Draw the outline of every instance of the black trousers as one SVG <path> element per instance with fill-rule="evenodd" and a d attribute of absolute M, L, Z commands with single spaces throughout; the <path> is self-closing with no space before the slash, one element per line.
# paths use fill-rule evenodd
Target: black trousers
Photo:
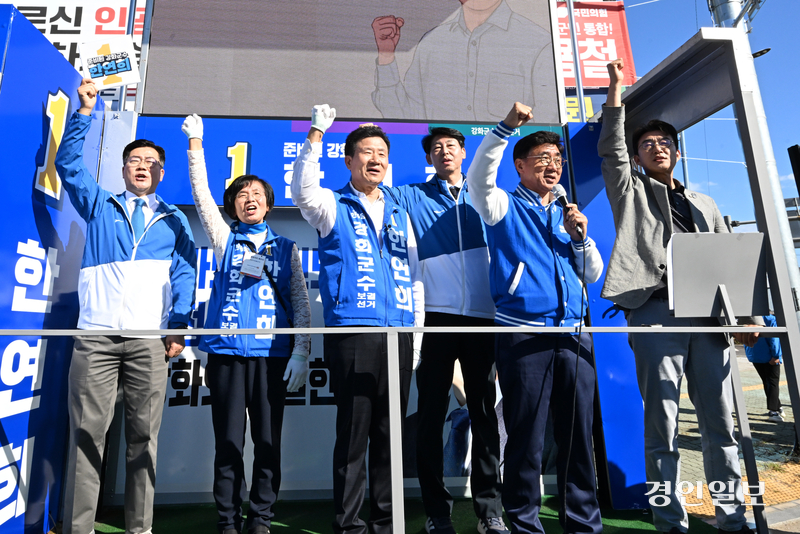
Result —
<path fill-rule="evenodd" d="M 367 525 L 358 516 L 364 499 L 366 483 L 366 454 L 369 449 L 369 469 L 370 503 L 369 530 L 376 534 L 388 534 L 392 532 L 391 511 L 391 482 L 387 348 L 387 338 L 385 334 L 364 333 L 360 334 L 324 334 L 324 357 L 331 376 L 331 388 L 337 405 L 336 436 L 333 458 L 333 479 L 335 518 L 333 525 L 334 533 L 367 534 Z M 412 369 L 413 345 L 411 334 L 399 334 L 401 413 L 406 414 Z"/>
<path fill-rule="evenodd" d="M 496 334 L 496 352 L 499 380 L 503 397 L 503 413 L 508 439 L 505 450 L 505 474 L 502 500 L 514 533 L 529 534 L 544 532 L 538 516 L 541 504 L 540 480 L 544 433 L 549 411 L 552 415 L 555 442 L 558 448 L 557 473 L 560 498 L 559 520 L 564 532 L 599 534 L 603 529 L 596 493 L 592 440 L 593 407 L 596 377 L 591 351 L 592 343 L 590 335 L 584 334 L 580 337 L 517 333 Z M 571 436 L 573 441 L 567 462 Z"/>
<path fill-rule="evenodd" d="M 427 334 L 423 337 L 422 360 L 416 372 L 418 392 L 418 428 L 416 448 L 417 470 L 426 515 L 430 517 L 450 516 L 453 499 L 443 482 L 443 444 L 442 429 L 446 419 L 455 361 L 460 360 L 473 439 L 471 462 L 472 468 L 471 483 L 474 511 L 479 518 L 502 517 L 499 463 L 500 452 L 498 424 L 495 408 L 494 334 Z M 427 312 L 424 326 L 494 326 L 494 320 L 440 313 Z"/>
<path fill-rule="evenodd" d="M 779 395 L 780 365 L 772 365 L 768 363 L 752 363 L 758 373 L 762 381 L 767 400 L 767 407 L 769 411 L 779 411 L 781 406 Z"/>
<path fill-rule="evenodd" d="M 241 506 L 247 491 L 244 473 L 243 453 L 247 418 L 249 414 L 251 436 L 254 446 L 254 456 L 247 529 L 254 524 L 270 525 L 273 517 L 272 505 L 276 502 L 281 479 L 280 463 L 281 435 L 287 383 L 282 380 L 289 358 L 273 357 L 249 357 L 209 354 L 206 369 L 206 381 L 211 393 L 212 420 L 215 438 L 214 482 L 213 491 L 219 515 L 218 529 L 221 533 L 225 529 L 234 528 L 240 532 L 244 529 Z"/>

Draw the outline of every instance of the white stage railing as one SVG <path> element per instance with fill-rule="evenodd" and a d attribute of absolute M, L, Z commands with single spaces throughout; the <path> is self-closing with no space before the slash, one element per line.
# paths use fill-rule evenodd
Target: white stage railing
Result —
<path fill-rule="evenodd" d="M 37 336 L 41 337 L 113 335 L 123 335 L 131 337 L 178 335 L 190 336 L 209 335 L 322 334 L 333 332 L 337 334 L 370 333 L 387 333 L 390 426 L 391 482 L 393 522 L 393 532 L 405 533 L 401 424 L 402 418 L 400 402 L 399 379 L 398 333 L 499 333 L 512 331 L 516 332 L 558 334 L 578 334 L 578 327 L 497 327 L 368 327 L 241 329 L 194 329 L 134 330 L 94 329 L 90 330 L 70 329 L 39 330 L 33 329 L 0 329 L 0 336 Z M 733 326 L 705 327 L 664 327 L 659 325 L 640 327 L 597 327 L 585 326 L 580 329 L 584 333 L 677 333 L 681 332 L 718 333 L 757 332 L 772 335 L 787 333 L 787 327 L 755 327 Z"/>

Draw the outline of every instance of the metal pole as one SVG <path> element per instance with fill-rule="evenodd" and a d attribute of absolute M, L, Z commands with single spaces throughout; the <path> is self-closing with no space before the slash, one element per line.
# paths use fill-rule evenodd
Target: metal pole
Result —
<path fill-rule="evenodd" d="M 733 27 L 738 27 L 739 22 L 743 19 L 747 11 L 753 7 L 754 0 L 747 0 L 747 2 L 742 8 L 740 12 L 737 16 L 733 23 Z"/>
<path fill-rule="evenodd" d="M 136 4 L 136 0 L 130 0 L 129 8 L 128 13 L 127 26 L 126 35 L 132 35 L 133 33 L 135 17 Z"/>
<path fill-rule="evenodd" d="M 748 91 L 742 91 L 736 103 L 737 117 L 746 116 L 745 124 L 739 123 L 739 131 L 749 137 L 750 132 L 759 133 L 748 141 L 756 151 L 760 151 L 764 161 L 763 167 L 752 161 L 758 168 L 749 169 L 759 230 L 767 234 L 773 262 L 769 269 L 770 286 L 777 319 L 789 326 L 794 311 L 794 322 L 786 335 L 781 336 L 787 382 L 793 408 L 800 408 L 800 392 L 797 387 L 800 380 L 800 370 L 794 363 L 794 349 L 800 347 L 800 333 L 797 328 L 800 323 L 800 309 L 797 302 L 798 289 L 800 289 L 800 272 L 781 188 L 780 181 L 757 77 L 745 25 L 735 26 L 740 30 L 750 56 L 746 64 L 740 66 L 740 74 Z M 743 2 L 739 0 L 709 0 L 709 8 L 717 26 L 734 27 L 743 8 Z M 790 288 L 782 287 L 783 269 L 787 270 L 786 276 L 789 281 Z M 800 420 L 795 419 L 795 436 L 800 435 Z M 757 523 L 758 534 L 766 534 L 766 526 Z M 768 206 L 770 198 L 763 193 L 771 194 L 772 205 L 770 210 Z M 785 264 L 778 262 L 781 252 L 784 256 Z M 775 237 L 776 226 L 779 233 Z"/>
<path fill-rule="evenodd" d="M 731 217 L 728 215 L 726 215 L 722 217 L 730 233 L 733 233 L 733 226 Z"/>
<path fill-rule="evenodd" d="M 768 267 L 769 281 L 778 324 L 784 323 L 787 327 L 787 334 L 780 336 L 784 356 L 785 372 L 792 406 L 796 409 L 800 408 L 800 367 L 795 365 L 794 355 L 800 355 L 800 308 L 797 301 L 798 290 L 800 286 L 800 272 L 781 188 L 780 181 L 752 56 L 740 64 L 739 76 L 743 87 L 749 89 L 736 95 L 736 109 L 742 141 L 753 148 L 745 152 L 759 231 L 767 233 L 772 260 Z M 742 38 L 748 54 L 750 50 L 747 34 L 742 32 Z M 795 419 L 795 433 L 800 436 L 800 419 Z M 785 262 L 778 261 L 782 253 Z M 785 287 L 785 280 L 789 281 L 789 288 Z"/>
<path fill-rule="evenodd" d="M 743 8 L 742 0 L 709 0 L 709 7 L 717 27 L 734 27 L 734 24 L 737 20 L 738 15 L 742 12 Z"/>
<path fill-rule="evenodd" d="M 687 161 L 688 153 L 686 147 L 685 131 L 683 131 L 678 133 L 681 154 L 681 158 L 684 180 L 684 187 L 689 189 L 688 159 Z"/>
<path fill-rule="evenodd" d="M 759 487 L 758 471 L 742 386 L 738 365 L 736 361 L 736 350 L 732 338 L 729 338 L 729 361 L 731 386 L 735 412 L 739 426 L 740 436 L 738 440 L 742 450 L 747 478 L 747 485 L 750 490 L 754 487 Z M 750 495 L 757 532 L 761 534 L 768 534 L 769 530 L 764 513 L 762 496 L 758 495 L 752 495 L 752 491 L 747 491 Z M 730 325 L 736 325 L 736 318 L 725 285 L 720 283 L 718 290 L 718 298 L 724 311 L 724 319 L 723 324 Z"/>
<path fill-rule="evenodd" d="M 579 117 L 581 122 L 586 122 L 586 114 L 580 62 L 575 20 L 574 19 L 573 0 L 566 0 L 567 2 L 571 40 L 573 52 L 573 60 L 575 71 L 575 77 L 579 108 Z"/>
<path fill-rule="evenodd" d="M 397 331 L 389 331 L 387 335 L 388 384 L 389 406 L 391 477 L 392 517 L 393 532 L 400 534 L 405 533 L 404 518 L 404 500 L 402 454 L 402 424 L 405 414 L 401 413 L 400 391 L 399 356 L 399 347 Z"/>
<path fill-rule="evenodd" d="M 147 68 L 147 58 L 149 50 L 150 33 L 152 20 L 153 6 L 154 0 L 146 0 L 145 11 L 145 15 L 139 66 L 141 80 L 138 86 L 137 91 L 135 109 L 136 113 L 141 113 L 143 102 L 143 94 L 145 89 Z"/>
<path fill-rule="evenodd" d="M 788 148 L 788 152 L 792 169 L 794 174 L 795 184 L 798 190 L 798 194 L 800 194 L 800 145 L 795 145 Z"/>
<path fill-rule="evenodd" d="M 130 0 L 128 12 L 126 35 L 132 36 L 134 27 L 136 4 L 136 0 Z M 121 111 L 125 111 L 126 105 L 128 85 L 124 85 L 120 87 L 120 98 L 118 108 Z"/>

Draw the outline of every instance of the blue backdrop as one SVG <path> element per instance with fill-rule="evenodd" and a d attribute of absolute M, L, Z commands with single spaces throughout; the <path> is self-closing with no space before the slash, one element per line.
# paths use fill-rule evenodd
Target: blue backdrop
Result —
<path fill-rule="evenodd" d="M 84 243 L 84 226 L 60 186 L 52 164 L 80 77 L 75 70 L 34 26 L 9 5 L 0 5 L 0 43 L 7 43 L 0 94 L 0 156 L 2 160 L 2 197 L 4 201 L 4 223 L 0 238 L 0 279 L 7 281 L 0 285 L 0 319 L 4 328 L 44 329 L 75 328 L 78 313 L 77 280 Z M 66 405 L 67 377 L 72 349 L 72 338 L 51 338 L 0 336 L 0 447 L 0 533 L 43 533 L 55 526 L 61 495 L 68 423 Z M 102 120 L 96 120 L 87 138 L 86 161 L 94 169 L 98 158 Z"/>
<path fill-rule="evenodd" d="M 269 182 L 275 191 L 275 206 L 292 206 L 289 190 L 293 163 L 305 140 L 311 121 L 252 119 L 204 118 L 204 147 L 210 187 L 214 197 L 221 206 L 226 180 L 245 174 L 255 174 Z M 426 162 L 421 140 L 430 127 L 446 126 L 458 129 L 465 135 L 467 153 L 464 168 L 468 167 L 475 150 L 491 127 L 482 125 L 375 122 L 390 136 L 390 154 L 391 174 L 386 176 L 394 186 L 422 181 L 435 172 Z M 187 139 L 180 130 L 184 117 L 140 116 L 137 125 L 136 137 L 149 139 L 165 148 L 167 156 L 164 179 L 158 191 L 165 199 L 178 204 L 193 204 L 188 174 Z M 347 134 L 362 123 L 338 121 L 328 130 L 323 139 L 323 155 L 319 163 L 323 173 L 322 186 L 336 190 L 342 187 L 350 177 L 344 163 L 344 145 Z M 515 188 L 518 181 L 512 162 L 504 160 L 501 166 L 499 181 L 500 187 Z M 511 139 L 511 146 L 521 137 L 540 129 L 548 129 L 563 134 L 561 127 L 523 126 Z M 232 174 L 233 160 L 247 162 Z"/>

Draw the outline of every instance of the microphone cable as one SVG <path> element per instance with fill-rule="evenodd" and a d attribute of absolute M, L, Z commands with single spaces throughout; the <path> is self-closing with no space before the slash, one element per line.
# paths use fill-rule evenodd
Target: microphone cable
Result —
<path fill-rule="evenodd" d="M 564 529 L 567 530 L 566 526 L 568 518 L 567 505 L 567 486 L 569 475 L 569 466 L 574 435 L 574 430 L 576 411 L 576 406 L 578 383 L 578 373 L 582 347 L 581 343 L 582 329 L 584 321 L 584 305 L 586 297 L 586 286 L 585 282 L 586 266 L 586 242 L 587 238 L 578 226 L 579 235 L 583 238 L 582 256 L 583 264 L 583 269 L 581 275 L 581 291 L 580 320 L 578 326 L 577 338 L 578 348 L 576 352 L 576 358 L 570 431 L 565 464 L 565 471 L 562 495 L 562 499 L 564 510 Z M 553 187 L 552 192 L 564 211 L 568 212 L 565 190 L 559 183 Z"/>

